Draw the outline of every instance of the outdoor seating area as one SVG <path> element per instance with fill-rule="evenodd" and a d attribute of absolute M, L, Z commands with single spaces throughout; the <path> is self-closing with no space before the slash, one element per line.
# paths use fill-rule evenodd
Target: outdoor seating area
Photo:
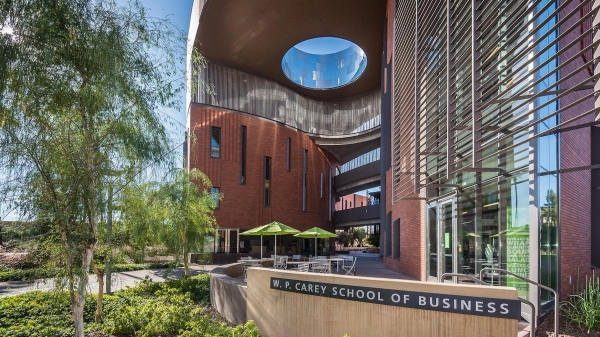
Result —
<path fill-rule="evenodd" d="M 251 267 L 261 267 L 285 270 L 290 270 L 304 272 L 333 274 L 350 275 L 356 275 L 356 256 L 319 256 L 306 258 L 299 255 L 293 255 L 291 258 L 285 255 L 271 258 L 254 259 L 250 257 L 241 258 L 238 262 L 242 266 L 244 280 L 247 281 L 247 270 Z"/>

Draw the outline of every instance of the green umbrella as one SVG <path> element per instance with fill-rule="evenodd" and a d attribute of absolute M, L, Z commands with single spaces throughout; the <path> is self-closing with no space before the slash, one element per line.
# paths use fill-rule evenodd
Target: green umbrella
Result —
<path fill-rule="evenodd" d="M 337 234 L 332 233 L 322 229 L 318 227 L 314 227 L 312 228 L 302 232 L 295 235 L 294 234 L 295 237 L 306 238 L 315 238 L 315 258 L 317 255 L 317 239 L 320 238 L 330 238 L 337 237 Z"/>
<path fill-rule="evenodd" d="M 276 236 L 286 234 L 295 234 L 300 232 L 300 231 L 276 221 L 249 230 L 243 233 L 240 233 L 240 235 L 261 235 L 261 260 L 262 258 L 262 235 L 275 235 L 275 260 L 276 258 Z"/>

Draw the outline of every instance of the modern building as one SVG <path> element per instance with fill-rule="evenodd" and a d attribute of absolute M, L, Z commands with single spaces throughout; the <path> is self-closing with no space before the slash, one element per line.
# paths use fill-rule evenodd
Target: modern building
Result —
<path fill-rule="evenodd" d="M 194 5 L 188 41 L 209 60 L 206 68 L 195 74 L 188 54 L 190 81 L 188 132 L 196 139 L 188 143 L 189 167 L 207 172 L 217 190 L 225 194 L 215 214 L 220 227 L 215 250 L 240 253 L 257 243 L 239 239 L 238 232 L 276 219 L 299 229 L 317 226 L 329 229 L 376 225 L 385 266 L 422 281 L 438 281 L 444 273 L 478 274 L 483 267 L 501 268 L 569 294 L 577 281 L 600 265 L 600 146 L 600 105 L 597 101 L 597 48 L 598 0 L 477 1 L 473 0 L 266 1 L 196 0 Z M 487 271 L 485 281 L 516 287 L 522 296 L 543 306 L 553 301 L 551 294 L 509 276 Z M 379 203 L 335 210 L 335 202 L 346 201 L 355 192 L 380 187 Z M 329 51 L 308 51 L 302 42 L 321 37 L 336 37 L 346 41 L 341 47 L 332 42 Z M 213 86 L 212 92 L 199 90 L 206 82 Z"/>

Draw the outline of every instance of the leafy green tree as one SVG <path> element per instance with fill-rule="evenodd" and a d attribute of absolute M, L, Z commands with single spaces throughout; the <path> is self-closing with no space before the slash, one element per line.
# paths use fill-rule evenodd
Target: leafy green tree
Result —
<path fill-rule="evenodd" d="M 0 183 L 0 192 L 23 216 L 53 224 L 52 230 L 57 234 L 63 254 L 76 336 L 84 336 L 83 316 L 88 275 L 98 239 L 100 216 L 106 202 L 106 181 L 119 179 L 112 172 L 122 172 L 121 177 L 131 177 L 142 167 L 147 167 L 151 163 L 165 163 L 168 150 L 168 139 L 161 115 L 156 111 L 160 107 L 176 107 L 183 85 L 175 85 L 173 79 L 179 77 L 176 58 L 183 58 L 186 52 L 172 46 L 185 45 L 183 35 L 167 21 L 148 17 L 139 2 L 135 1 L 124 7 L 113 1 L 85 0 L 0 0 L 0 25 L 11 28 L 0 33 L 0 172 L 4 177 Z"/>
<path fill-rule="evenodd" d="M 162 241 L 176 257 L 177 262 L 182 256 L 185 271 L 185 275 L 189 275 L 189 252 L 198 251 L 202 249 L 205 236 L 212 234 L 217 225 L 213 214 L 217 200 L 222 200 L 222 194 L 211 195 L 210 190 L 212 185 L 208 177 L 200 171 L 193 169 L 189 172 L 184 169 L 180 169 L 174 172 L 176 178 L 162 186 L 161 191 L 163 203 L 161 207 L 164 212 L 164 224 L 161 233 Z"/>
<path fill-rule="evenodd" d="M 380 241 L 380 234 L 371 234 L 367 235 L 365 242 L 369 245 L 375 247 L 379 247 Z"/>
<path fill-rule="evenodd" d="M 541 211 L 543 222 L 549 226 L 556 226 L 558 215 L 557 202 L 558 204 L 558 197 L 556 193 L 551 189 L 549 189 L 546 198 L 546 203 L 541 207 Z"/>
<path fill-rule="evenodd" d="M 340 245 L 344 247 L 348 247 L 352 245 L 353 241 L 352 233 L 348 231 L 343 231 L 345 232 L 339 232 L 337 238 L 336 237 L 336 242 Z"/>
<path fill-rule="evenodd" d="M 155 184 L 151 183 L 145 183 L 137 185 L 129 185 L 122 191 L 119 208 L 121 209 L 121 223 L 127 234 L 128 240 L 131 245 L 137 251 L 136 258 L 136 262 L 143 263 L 145 259 L 146 251 L 147 247 L 157 242 L 158 238 L 155 234 L 159 232 L 164 216 L 164 212 L 159 205 L 161 201 Z"/>
<path fill-rule="evenodd" d="M 359 247 L 363 245 L 362 244 L 363 241 L 366 237 L 366 232 L 364 228 L 360 227 L 354 227 L 351 232 L 353 241 L 357 243 Z"/>

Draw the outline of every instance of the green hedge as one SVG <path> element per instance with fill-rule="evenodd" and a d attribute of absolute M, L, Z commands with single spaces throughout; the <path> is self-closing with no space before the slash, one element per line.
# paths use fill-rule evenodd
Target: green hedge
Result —
<path fill-rule="evenodd" d="M 36 268 L 34 269 L 8 269 L 0 270 L 0 282 L 9 281 L 30 281 L 38 279 L 52 278 L 60 275 L 62 269 L 56 268 Z M 121 272 L 141 270 L 152 269 L 162 269 L 179 267 L 183 264 L 176 264 L 172 262 L 167 263 L 132 264 L 116 264 L 112 267 L 113 272 Z"/>
<path fill-rule="evenodd" d="M 143 280 L 138 286 L 118 291 L 112 295 L 104 295 L 104 320 L 102 324 L 93 323 L 96 306 L 96 299 L 94 295 L 86 295 L 84 318 L 87 333 L 96 332 L 110 335 L 151 337 L 158 336 L 180 336 L 184 337 L 201 336 L 258 337 L 258 331 L 251 320 L 244 325 L 234 326 L 222 322 L 212 314 L 206 305 L 209 301 L 210 279 L 208 273 L 192 277 L 186 277 L 161 283 L 155 283 L 148 279 Z M 75 332 L 70 318 L 69 297 L 67 292 L 42 292 L 36 291 L 0 299 L 0 336 L 30 336 L 35 337 L 58 336 L 72 336 Z"/>

